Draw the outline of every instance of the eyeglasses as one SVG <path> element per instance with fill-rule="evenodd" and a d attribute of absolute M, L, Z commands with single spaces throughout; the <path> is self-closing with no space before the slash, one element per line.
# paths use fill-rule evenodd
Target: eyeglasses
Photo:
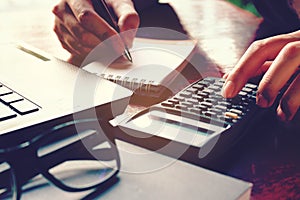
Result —
<path fill-rule="evenodd" d="M 47 131 L 43 131 L 31 140 L 12 147 L 0 149 L 0 199 L 14 199 L 16 200 L 21 198 L 21 186 L 31 178 L 39 174 L 43 175 L 47 180 L 51 182 L 56 186 L 63 190 L 71 192 L 78 192 L 100 187 L 116 176 L 120 168 L 120 160 L 118 151 L 113 138 L 105 134 L 97 119 L 82 119 L 71 121 L 57 125 Z"/>

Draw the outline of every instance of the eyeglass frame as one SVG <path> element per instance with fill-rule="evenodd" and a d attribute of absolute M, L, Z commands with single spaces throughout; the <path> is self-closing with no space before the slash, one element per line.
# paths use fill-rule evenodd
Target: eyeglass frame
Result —
<path fill-rule="evenodd" d="M 17 177 L 18 173 L 16 172 L 15 161 L 9 158 L 5 160 L 5 157 L 9 157 L 10 155 L 14 155 L 19 152 L 25 151 L 27 149 L 34 152 L 35 157 L 30 159 L 36 160 L 40 159 L 38 155 L 39 144 L 43 142 L 49 134 L 53 133 L 54 131 L 58 131 L 67 127 L 70 128 L 76 129 L 76 125 L 82 123 L 99 122 L 99 119 L 91 118 L 86 119 L 74 120 L 58 124 L 47 130 L 42 132 L 28 141 L 23 142 L 20 144 L 5 148 L 0 149 L 0 158 L 3 157 L 0 161 L 9 165 L 10 169 L 10 174 L 12 181 L 11 186 L 12 184 L 12 193 L 13 199 L 18 200 L 21 198 L 22 192 L 21 185 Z M 116 158 L 116 164 L 117 168 L 114 172 L 97 184 L 91 186 L 80 188 L 76 188 L 70 187 L 64 184 L 48 172 L 49 171 L 40 165 L 34 167 L 35 172 L 30 173 L 38 173 L 33 175 L 29 175 L 24 182 L 28 181 L 28 180 L 37 175 L 40 174 L 57 187 L 65 191 L 70 192 L 79 192 L 86 191 L 91 189 L 98 188 L 113 179 L 118 173 L 120 169 L 120 159 L 119 152 L 116 147 L 115 138 L 106 138 L 109 143 L 114 151 Z"/>

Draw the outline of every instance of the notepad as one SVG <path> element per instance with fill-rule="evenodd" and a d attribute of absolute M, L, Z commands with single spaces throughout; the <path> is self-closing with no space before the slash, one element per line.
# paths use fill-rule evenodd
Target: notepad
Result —
<path fill-rule="evenodd" d="M 134 40 L 133 47 L 129 50 L 133 59 L 133 63 L 127 62 L 116 62 L 109 65 L 109 67 L 103 65 L 100 60 L 95 60 L 82 68 L 101 77 L 109 80 L 121 85 L 134 91 L 134 94 L 140 96 L 145 96 L 153 98 L 160 98 L 164 96 L 168 96 L 176 93 L 182 84 L 183 86 L 185 81 L 181 81 L 173 82 L 179 77 L 183 77 L 180 73 L 187 64 L 187 60 L 191 57 L 196 46 L 196 42 L 192 40 L 165 40 L 153 39 L 137 38 Z"/>

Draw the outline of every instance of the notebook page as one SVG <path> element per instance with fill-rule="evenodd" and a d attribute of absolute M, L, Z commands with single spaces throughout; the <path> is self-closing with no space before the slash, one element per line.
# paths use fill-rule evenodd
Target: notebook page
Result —
<path fill-rule="evenodd" d="M 101 60 L 95 61 L 82 68 L 90 72 L 106 78 L 109 76 L 111 77 L 126 78 L 129 80 L 138 79 L 143 79 L 151 82 L 155 85 L 162 83 L 165 79 L 167 77 L 175 70 L 181 71 L 180 66 L 184 61 L 192 52 L 196 45 L 194 41 L 190 40 L 166 40 L 148 39 L 136 38 L 134 42 L 133 46 L 130 50 L 131 55 L 133 59 L 133 63 L 128 62 L 130 61 L 112 63 L 109 67 L 102 65 Z"/>

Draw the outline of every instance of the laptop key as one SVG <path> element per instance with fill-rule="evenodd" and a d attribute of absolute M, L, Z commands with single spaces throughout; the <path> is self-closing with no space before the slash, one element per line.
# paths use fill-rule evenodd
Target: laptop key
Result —
<path fill-rule="evenodd" d="M 2 121 L 16 117 L 17 115 L 14 111 L 7 106 L 3 104 L 0 104 L 0 121 Z"/>
<path fill-rule="evenodd" d="M 0 96 L 0 100 L 4 102 L 6 104 L 12 103 L 14 102 L 23 100 L 24 98 L 16 93 L 11 93 L 13 94 L 3 95 L 5 96 Z"/>
<path fill-rule="evenodd" d="M 13 103 L 11 103 L 10 106 L 20 114 L 23 115 L 38 111 L 39 109 L 36 105 L 29 101 L 25 100 L 21 101 L 20 101 Z"/>
<path fill-rule="evenodd" d="M 4 86 L 1 86 L 0 89 L 0 96 L 9 94 L 13 93 L 12 90 L 11 90 L 8 88 Z"/>

